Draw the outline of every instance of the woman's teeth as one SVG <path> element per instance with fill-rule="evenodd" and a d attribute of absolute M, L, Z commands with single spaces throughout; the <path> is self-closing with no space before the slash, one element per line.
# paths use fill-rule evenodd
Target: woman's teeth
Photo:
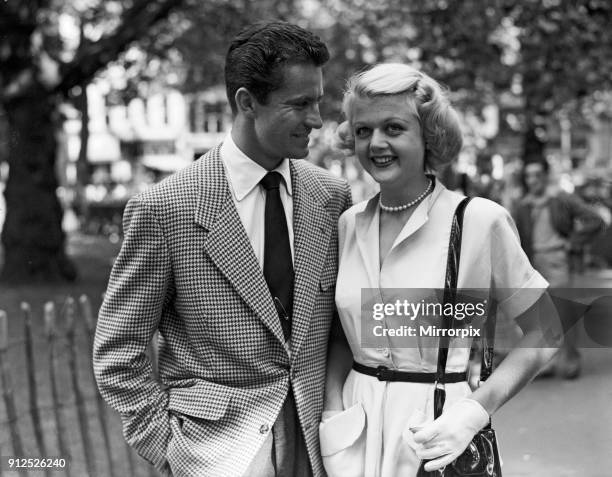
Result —
<path fill-rule="evenodd" d="M 394 160 L 394 156 L 377 156 L 375 157 L 371 157 L 371 160 L 378 166 L 383 166 L 388 164 Z"/>

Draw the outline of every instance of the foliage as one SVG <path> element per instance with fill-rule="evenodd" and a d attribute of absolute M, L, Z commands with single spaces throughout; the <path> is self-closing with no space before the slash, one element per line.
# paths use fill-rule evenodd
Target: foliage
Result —
<path fill-rule="evenodd" d="M 88 81 L 132 42 L 145 35 L 152 24 L 167 16 L 172 9 L 180 4 L 182 0 L 160 0 L 156 2 L 137 0 L 130 2 L 102 2 L 82 0 L 68 4 L 58 0 L 48 0 L 36 2 L 7 1 L 0 3 L 0 26 L 4 33 L 0 40 L 0 99 L 5 103 L 28 94 L 34 89 L 42 87 L 51 93 L 66 93 L 73 87 Z M 62 22 L 69 21 L 69 16 L 77 20 L 77 27 L 83 31 L 80 43 L 62 36 L 61 28 Z"/>
<path fill-rule="evenodd" d="M 185 93 L 201 92 L 207 88 L 223 84 L 225 55 L 232 38 L 243 28 L 254 21 L 274 18 L 288 20 L 299 21 L 299 16 L 296 12 L 296 1 L 264 0 L 254 2 L 247 0 L 212 0 L 205 2 L 194 0 L 187 0 L 183 7 L 157 26 L 152 34 L 141 40 L 113 63 L 122 74 L 120 81 L 115 83 L 115 88 L 112 95 L 126 102 L 135 97 L 146 97 L 149 90 L 167 86 L 177 88 Z"/>
<path fill-rule="evenodd" d="M 48 249 L 62 256 L 63 238 L 58 222 L 61 215 L 54 190 L 57 184 L 53 176 L 55 142 L 54 131 L 58 123 L 57 102 L 71 95 L 102 71 L 115 82 L 114 101 L 126 101 L 135 96 L 147 96 L 147 88 L 170 85 L 188 93 L 222 83 L 225 48 L 238 30 L 257 19 L 280 18 L 295 22 L 318 33 L 328 45 L 333 57 L 325 69 L 326 94 L 321 110 L 326 119 L 338 120 L 344 80 L 352 73 L 378 61 L 410 62 L 450 87 L 455 104 L 471 115 L 481 114 L 485 105 L 498 104 L 502 110 L 502 129 L 522 132 L 525 158 L 543 154 L 546 121 L 553 115 L 572 118 L 586 111 L 597 111 L 595 105 L 612 85 L 612 3 L 605 0 L 494 0 L 486 3 L 476 0 L 367 1 L 363 0 L 262 0 L 255 2 L 247 0 L 108 0 L 42 0 L 34 1 L 0 0 L 0 105 L 8 128 L 2 141 L 11 169 L 6 195 L 9 211 L 2 240 L 15 268 L 32 272 L 32 256 L 36 256 L 42 270 Z M 46 205 L 34 213 L 23 210 L 26 203 Z M 53 239 L 54 246 L 42 245 L 40 237 Z M 46 224 L 43 228 L 30 226 L 33 222 Z"/>
<path fill-rule="evenodd" d="M 485 104 L 502 104 L 509 100 L 519 106 L 517 117 L 527 143 L 542 140 L 541 127 L 549 116 L 562 110 L 564 115 L 578 111 L 582 102 L 595 92 L 610 89 L 612 77 L 612 3 L 601 0 L 535 0 L 482 2 L 477 0 L 428 0 L 416 1 L 386 0 L 379 2 L 367 2 L 363 0 L 334 0 L 330 2 L 321 2 L 312 17 L 313 23 L 320 22 L 322 33 L 334 50 L 331 79 L 333 95 L 338 98 L 340 78 L 368 65 L 381 61 L 409 62 L 447 85 L 453 93 L 453 99 L 462 109 L 480 112 Z M 541 153 L 541 143 L 534 153 Z"/>
<path fill-rule="evenodd" d="M 65 238 L 61 227 L 62 209 L 56 194 L 57 183 L 54 166 L 57 146 L 55 135 L 60 123 L 57 107 L 59 101 L 75 88 L 86 84 L 104 67 L 113 60 L 133 42 L 146 35 L 151 27 L 169 14 L 183 0 L 137 0 L 122 2 L 114 1 L 78 0 L 68 4 L 59 0 L 20 1 L 6 0 L 0 3 L 0 103 L 7 120 L 7 155 L 10 170 L 5 192 L 7 211 L 2 236 L 5 260 L 1 279 L 11 281 L 74 279 L 77 272 L 65 252 Z M 79 34 L 64 35 L 71 19 Z"/>

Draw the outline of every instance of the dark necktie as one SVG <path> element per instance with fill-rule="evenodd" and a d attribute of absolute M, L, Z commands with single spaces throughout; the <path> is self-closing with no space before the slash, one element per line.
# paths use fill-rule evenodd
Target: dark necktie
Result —
<path fill-rule="evenodd" d="M 260 182 L 266 191 L 265 216 L 264 260 L 263 273 L 279 315 L 285 339 L 289 339 L 291 332 L 291 321 L 293 302 L 294 272 L 286 218 L 280 196 L 279 188 L 282 177 L 279 172 L 268 172 Z"/>

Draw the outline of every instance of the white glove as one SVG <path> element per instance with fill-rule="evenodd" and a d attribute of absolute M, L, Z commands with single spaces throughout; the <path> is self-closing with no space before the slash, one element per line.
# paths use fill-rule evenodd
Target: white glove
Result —
<path fill-rule="evenodd" d="M 464 398 L 453 405 L 438 418 L 414 434 L 414 439 L 418 446 L 416 450 L 417 457 L 423 460 L 432 460 L 424 465 L 425 471 L 432 471 L 440 469 L 452 462 L 466 449 L 474 435 L 489 422 L 490 416 L 480 403 L 471 398 Z"/>

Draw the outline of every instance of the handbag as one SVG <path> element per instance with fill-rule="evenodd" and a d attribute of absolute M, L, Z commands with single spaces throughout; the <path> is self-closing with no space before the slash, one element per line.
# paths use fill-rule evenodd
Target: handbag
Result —
<path fill-rule="evenodd" d="M 424 460 L 421 464 L 416 477 L 502 477 L 496 434 L 489 419 L 488 424 L 473 437 L 469 445 L 457 459 L 442 469 L 434 471 L 424 471 Z M 464 198 L 457 207 L 454 214 L 451 228 L 443 297 L 444 303 L 455 303 L 456 299 L 464 211 L 471 198 Z M 445 371 L 448 354 L 450 337 L 445 335 L 440 338 L 434 395 L 434 418 L 437 419 L 442 413 L 446 395 L 444 384 Z M 484 382 L 491 374 L 493 370 L 493 356 L 495 321 L 491 315 L 486 321 L 484 333 L 482 339 L 482 357 L 480 382 Z M 446 320 L 446 327 L 454 327 L 454 317 L 450 316 Z"/>

